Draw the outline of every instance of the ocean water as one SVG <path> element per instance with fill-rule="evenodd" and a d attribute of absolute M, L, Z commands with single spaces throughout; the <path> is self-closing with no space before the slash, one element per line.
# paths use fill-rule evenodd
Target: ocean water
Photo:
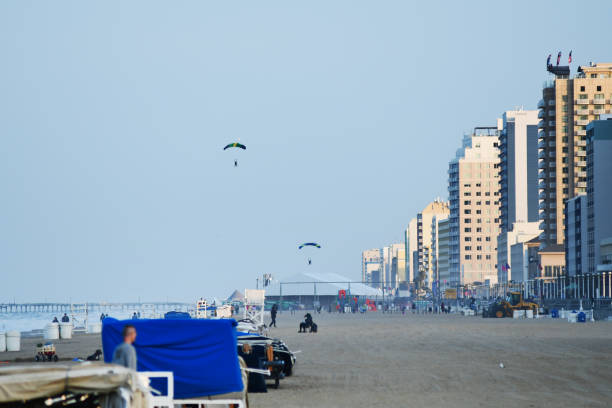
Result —
<path fill-rule="evenodd" d="M 0 313 L 0 331 L 6 331 L 13 330 L 21 332 L 28 332 L 34 330 L 41 330 L 56 317 L 61 321 L 64 312 L 29 312 L 27 313 Z M 126 311 L 124 312 L 109 312 L 109 317 L 120 319 L 127 319 L 131 317 L 134 312 Z M 82 314 L 75 314 L 73 323 L 77 327 L 85 327 L 86 314 Z M 88 317 L 90 322 L 99 322 L 100 313 L 90 313 Z M 71 316 L 71 321 L 73 320 Z"/>

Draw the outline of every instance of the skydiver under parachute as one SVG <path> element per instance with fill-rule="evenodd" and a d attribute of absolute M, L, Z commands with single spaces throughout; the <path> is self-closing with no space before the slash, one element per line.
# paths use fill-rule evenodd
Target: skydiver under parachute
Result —
<path fill-rule="evenodd" d="M 230 148 L 238 148 L 244 150 L 246 150 L 246 146 L 238 142 L 234 142 L 229 144 L 224 147 L 224 151 Z M 238 160 L 236 159 L 234 159 L 234 167 L 238 167 Z"/>
<path fill-rule="evenodd" d="M 320 249 L 321 247 L 318 243 L 314 242 L 307 242 L 309 243 L 304 243 L 298 246 L 299 251 L 300 250 L 305 247 L 311 246 Z M 308 263 L 308 265 L 312 265 L 312 260 L 309 256 L 307 261 Z"/>

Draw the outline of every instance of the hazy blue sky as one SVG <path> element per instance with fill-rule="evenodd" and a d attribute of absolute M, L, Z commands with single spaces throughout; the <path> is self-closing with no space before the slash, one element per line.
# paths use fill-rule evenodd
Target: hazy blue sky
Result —
<path fill-rule="evenodd" d="M 361 250 L 402 241 L 409 218 L 436 196 L 446 197 L 446 169 L 464 133 L 478 125 L 492 125 L 503 110 L 522 105 L 533 110 L 540 98 L 547 54 L 573 49 L 574 67 L 593 61 L 612 61 L 610 2 L 590 2 L 587 8 L 576 1 L 483 2 L 333 1 L 288 2 L 120 1 L 18 1 L 0 1 L 0 301 L 173 299 L 191 301 L 200 296 L 226 296 L 235 288 L 254 287 L 256 276 L 269 271 L 279 278 L 306 269 L 306 255 L 296 251 L 299 242 L 317 240 L 324 248 L 312 253 L 314 271 L 333 271 L 359 280 Z M 223 145 L 239 138 L 249 149 L 239 154 L 240 168 L 233 168 L 234 153 L 222 152 Z"/>

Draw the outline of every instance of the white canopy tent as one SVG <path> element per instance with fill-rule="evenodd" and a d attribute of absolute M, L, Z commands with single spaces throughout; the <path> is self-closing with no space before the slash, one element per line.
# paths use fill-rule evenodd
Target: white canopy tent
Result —
<path fill-rule="evenodd" d="M 340 290 L 345 290 L 353 296 L 382 297 L 382 292 L 381 290 L 350 279 L 344 276 L 334 273 L 303 272 L 288 277 L 279 281 L 274 281 L 265 289 L 266 293 L 266 297 L 295 296 L 337 296 Z"/>

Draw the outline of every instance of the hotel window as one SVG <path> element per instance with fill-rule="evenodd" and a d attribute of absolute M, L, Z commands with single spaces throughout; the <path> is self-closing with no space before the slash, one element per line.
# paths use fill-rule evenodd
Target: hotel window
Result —
<path fill-rule="evenodd" d="M 565 116 L 565 114 L 562 118 L 563 123 L 568 123 L 568 116 Z"/>
<path fill-rule="evenodd" d="M 585 91 L 585 86 L 580 86 L 580 91 L 583 92 Z"/>
<path fill-rule="evenodd" d="M 481 196 L 481 192 L 476 192 L 476 196 Z"/>
<path fill-rule="evenodd" d="M 482 255 L 478 254 L 477 256 L 477 260 L 481 260 L 482 259 Z"/>
<path fill-rule="evenodd" d="M 485 201 L 486 206 L 487 205 L 490 205 L 490 201 Z"/>
<path fill-rule="evenodd" d="M 471 219 L 469 218 L 467 218 L 463 221 L 466 223 L 471 223 Z"/>
<path fill-rule="evenodd" d="M 471 249 L 471 246 L 465 246 L 465 250 L 468 251 L 472 250 Z"/>
<path fill-rule="evenodd" d="M 477 211 L 476 209 L 476 214 L 481 214 L 481 210 L 479 208 Z"/>
<path fill-rule="evenodd" d="M 466 242 L 471 241 L 471 237 L 466 237 L 464 238 Z"/>
<path fill-rule="evenodd" d="M 465 209 L 464 212 L 464 214 L 471 214 L 471 210 L 469 209 Z"/>
<path fill-rule="evenodd" d="M 476 230 L 477 234 L 478 233 L 482 232 L 482 228 L 481 227 L 477 227 Z"/>
<path fill-rule="evenodd" d="M 478 205 L 481 205 L 481 201 L 477 201 L 476 204 L 476 205 L 480 206 Z"/>
<path fill-rule="evenodd" d="M 476 249 L 478 251 L 482 251 L 482 246 L 477 246 Z"/>
<path fill-rule="evenodd" d="M 465 255 L 465 259 L 468 260 L 472 259 L 471 258 L 471 255 Z"/>
<path fill-rule="evenodd" d="M 562 107 L 562 111 L 565 113 L 569 112 L 568 111 L 568 107 L 567 104 L 564 104 Z"/>
<path fill-rule="evenodd" d="M 598 92 L 601 91 L 602 88 L 599 84 L 596 89 Z"/>
<path fill-rule="evenodd" d="M 471 193 L 469 192 L 464 192 L 464 196 L 471 196 Z"/>
<path fill-rule="evenodd" d="M 464 205 L 470 205 L 471 203 L 471 201 L 469 200 L 465 200 L 464 203 Z"/>
<path fill-rule="evenodd" d="M 565 133 L 569 132 L 568 131 L 568 126 L 563 126 L 562 128 L 562 132 Z"/>
<path fill-rule="evenodd" d="M 579 94 L 579 99 L 582 100 L 588 99 L 588 95 L 586 94 Z M 581 89 L 582 91 L 584 90 L 582 89 Z M 580 87 L 583 88 L 585 87 Z"/>
<path fill-rule="evenodd" d="M 568 102 L 568 95 L 562 95 L 562 101 L 564 102 Z"/>
<path fill-rule="evenodd" d="M 484 239 L 488 242 L 491 241 L 491 237 L 487 237 Z"/>
<path fill-rule="evenodd" d="M 465 227 L 464 232 L 468 233 L 471 232 L 471 228 L 466 228 Z"/>
<path fill-rule="evenodd" d="M 478 242 L 482 242 L 482 237 L 477 237 L 476 240 Z"/>
<path fill-rule="evenodd" d="M 604 94 L 602 93 L 598 94 L 595 94 L 594 98 L 596 102 L 594 103 L 600 103 L 598 102 L 596 101 L 601 100 L 600 104 L 601 103 L 602 105 L 604 102 Z"/>

